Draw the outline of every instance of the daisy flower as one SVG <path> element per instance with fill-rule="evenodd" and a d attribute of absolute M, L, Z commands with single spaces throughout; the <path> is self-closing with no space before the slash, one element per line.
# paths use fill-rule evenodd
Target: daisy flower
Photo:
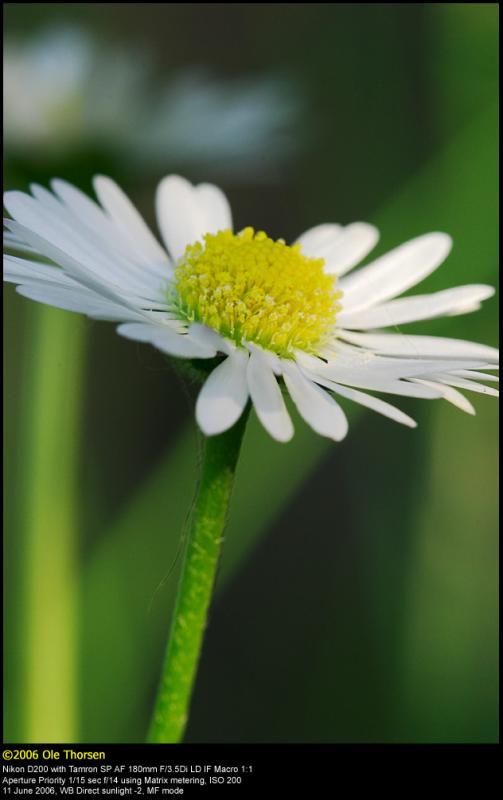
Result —
<path fill-rule="evenodd" d="M 406 243 L 353 272 L 378 241 L 377 229 L 367 223 L 322 224 L 305 232 L 291 245 L 248 227 L 234 234 L 230 206 L 222 191 L 210 183 L 196 186 L 173 174 L 159 183 L 156 200 L 157 220 L 164 246 L 157 240 L 125 194 L 111 179 L 99 176 L 94 181 L 98 204 L 64 180 L 52 181 L 52 192 L 34 184 L 30 193 L 6 192 L 4 203 L 12 219 L 6 219 L 5 245 L 19 254 L 5 256 L 5 280 L 16 283 L 18 292 L 30 299 L 117 323 L 120 335 L 149 344 L 178 359 L 203 381 L 196 403 L 196 419 L 205 436 L 197 487 L 161 677 L 147 739 L 151 742 L 174 743 L 183 739 L 208 615 L 236 467 L 251 402 L 264 428 L 278 441 L 289 441 L 294 428 L 283 396 L 288 393 L 303 419 L 318 433 L 339 442 L 347 433 L 348 423 L 338 399 L 351 400 L 403 424 L 415 427 L 413 419 L 374 393 L 433 399 L 442 397 L 470 414 L 475 411 L 460 389 L 491 394 L 498 354 L 494 348 L 467 341 L 382 331 L 417 320 L 475 311 L 494 291 L 486 285 L 463 286 L 427 295 L 399 297 L 437 268 L 450 252 L 451 240 L 445 233 L 429 233 Z"/>
<path fill-rule="evenodd" d="M 5 206 L 12 218 L 7 220 L 6 245 L 30 257 L 5 256 L 5 280 L 18 284 L 17 291 L 28 298 L 100 319 L 118 322 L 119 335 L 152 345 L 168 355 L 194 362 L 203 358 L 210 364 L 196 403 L 196 419 L 205 436 L 216 436 L 236 424 L 250 399 L 263 426 L 276 441 L 288 441 L 295 431 L 283 397 L 285 390 L 306 422 L 319 434 L 337 441 L 344 439 L 349 425 L 337 398 L 356 402 L 407 426 L 417 425 L 408 415 L 372 392 L 429 399 L 442 398 L 471 414 L 475 410 L 459 389 L 495 395 L 497 390 L 488 386 L 498 362 L 497 349 L 469 341 L 384 331 L 410 322 L 474 311 L 495 292 L 492 287 L 475 283 L 429 294 L 399 297 L 433 272 L 444 261 L 452 246 L 447 234 L 436 232 L 417 237 L 358 269 L 354 269 L 373 249 L 379 236 L 374 226 L 359 222 L 345 226 L 329 223 L 311 228 L 290 245 L 248 227 L 234 234 L 230 206 L 222 190 L 211 184 L 192 185 L 183 178 L 172 174 L 161 181 L 156 196 L 157 221 L 164 245 L 158 242 L 126 195 L 110 178 L 98 176 L 94 181 L 98 204 L 64 180 L 53 180 L 51 192 L 35 184 L 30 195 L 16 191 L 5 193 Z"/>
<path fill-rule="evenodd" d="M 108 41 L 106 48 L 79 26 L 48 27 L 25 40 L 7 36 L 4 51 L 4 134 L 7 151 L 21 155 L 62 154 L 79 148 L 102 146 L 118 151 L 140 170 L 152 169 L 171 160 L 199 170 L 211 168 L 212 174 L 225 175 L 227 181 L 245 176 L 249 182 L 270 180 L 296 151 L 299 144 L 298 121 L 302 100 L 287 79 L 267 73 L 252 79 L 222 79 L 202 69 L 184 68 L 164 74 L 162 81 L 155 79 L 155 65 L 151 52 L 136 46 L 134 53 Z"/>
<path fill-rule="evenodd" d="M 95 142 L 122 144 L 124 131 L 131 114 L 140 115 L 148 70 L 146 60 L 142 51 L 137 50 L 134 55 L 116 47 L 100 49 L 97 44 L 82 28 L 66 27 L 48 27 L 27 39 L 7 38 L 5 43 L 3 84 L 5 121 L 4 130 L 6 146 L 15 153 L 44 154 L 48 152 L 61 152 Z"/>

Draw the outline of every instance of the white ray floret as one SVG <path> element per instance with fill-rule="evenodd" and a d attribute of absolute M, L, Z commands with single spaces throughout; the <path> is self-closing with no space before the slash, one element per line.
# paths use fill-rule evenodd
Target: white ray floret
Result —
<path fill-rule="evenodd" d="M 234 425 L 250 400 L 264 428 L 276 441 L 287 442 L 295 432 L 284 397 L 288 394 L 303 419 L 319 434 L 340 442 L 348 430 L 347 418 L 336 397 L 355 402 L 408 427 L 415 427 L 415 420 L 387 401 L 368 392 L 427 399 L 442 398 L 471 415 L 476 412 L 461 390 L 495 396 L 498 390 L 485 384 L 495 382 L 499 355 L 495 348 L 469 341 L 380 330 L 418 320 L 473 312 L 495 292 L 490 286 L 476 284 L 403 298 L 399 296 L 431 274 L 447 256 L 453 243 L 445 233 L 430 233 L 415 238 L 357 270 L 353 269 L 376 245 L 379 231 L 367 223 L 317 225 L 300 236 L 292 247 L 249 229 L 233 235 L 231 207 L 221 189 L 209 184 L 192 185 L 180 176 L 170 175 L 160 182 L 156 197 L 157 220 L 163 243 L 157 240 L 127 196 L 111 178 L 96 176 L 94 186 L 98 203 L 67 182 L 54 179 L 51 191 L 33 184 L 31 194 L 6 192 L 4 203 L 11 218 L 6 220 L 5 247 L 19 254 L 4 256 L 4 280 L 17 284 L 17 291 L 28 298 L 99 319 L 119 322 L 117 333 L 178 358 L 215 360 L 196 401 L 196 420 L 206 436 L 217 435 Z"/>

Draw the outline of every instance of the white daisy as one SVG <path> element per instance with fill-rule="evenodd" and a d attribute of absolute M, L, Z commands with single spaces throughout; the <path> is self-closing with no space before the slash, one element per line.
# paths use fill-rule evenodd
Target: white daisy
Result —
<path fill-rule="evenodd" d="M 97 142 L 122 143 L 124 131 L 130 118 L 140 119 L 148 70 L 142 51 L 137 50 L 132 58 L 130 53 L 116 47 L 102 49 L 82 28 L 65 26 L 47 28 L 26 39 L 6 38 L 4 54 L 4 73 L 3 77 L 5 122 L 4 131 L 6 146 L 16 152 L 28 151 L 32 156 L 37 153 L 58 152 Z"/>
<path fill-rule="evenodd" d="M 289 81 L 269 73 L 249 79 L 219 78 L 203 69 L 185 68 L 163 73 L 162 81 L 156 79 L 153 54 L 144 48 L 126 49 L 108 42 L 106 47 L 79 26 L 50 27 L 22 40 L 7 36 L 4 47 L 4 135 L 6 148 L 14 153 L 44 156 L 69 152 L 77 148 L 103 146 L 130 158 L 130 163 L 143 172 L 170 161 L 197 169 L 211 167 L 212 174 L 225 175 L 227 180 L 246 176 L 248 182 L 269 180 L 293 154 L 299 145 L 298 122 L 302 99 Z"/>
<path fill-rule="evenodd" d="M 5 205 L 12 219 L 7 220 L 6 246 L 28 254 L 30 259 L 5 255 L 5 280 L 18 284 L 17 291 L 28 298 L 97 318 L 121 322 L 117 332 L 128 338 L 152 344 L 164 353 L 184 359 L 215 359 L 196 401 L 196 421 L 207 436 L 220 434 L 237 422 L 250 397 L 261 423 L 275 440 L 288 441 L 294 432 L 282 391 L 284 386 L 304 420 L 320 434 L 338 441 L 345 437 L 349 425 L 336 397 L 346 398 L 411 427 L 417 424 L 401 410 L 364 390 L 423 398 L 444 398 L 470 414 L 475 410 L 459 389 L 497 395 L 496 390 L 481 383 L 497 380 L 489 371 L 497 368 L 498 351 L 485 345 L 462 340 L 384 332 L 379 329 L 425 319 L 474 311 L 495 291 L 486 285 L 462 286 L 427 295 L 395 299 L 434 271 L 449 254 L 452 239 L 444 233 L 429 233 L 409 241 L 354 272 L 350 272 L 375 246 L 379 234 L 371 224 L 322 224 L 305 232 L 291 247 L 249 227 L 234 235 L 230 206 L 222 191 L 209 183 L 196 186 L 173 174 L 159 184 L 156 200 L 157 220 L 166 248 L 159 243 L 122 190 L 109 178 L 97 176 L 94 183 L 99 205 L 65 181 L 53 180 L 52 193 L 39 186 L 31 186 L 32 196 L 16 191 L 5 193 Z"/>

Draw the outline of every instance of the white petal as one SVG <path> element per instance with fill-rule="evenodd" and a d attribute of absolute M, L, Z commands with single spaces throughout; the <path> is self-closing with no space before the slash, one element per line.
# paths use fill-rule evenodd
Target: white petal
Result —
<path fill-rule="evenodd" d="M 150 240 L 145 248 L 141 248 L 145 240 L 144 236 L 136 236 L 136 230 L 134 226 L 130 229 L 125 223 L 123 216 L 117 213 L 114 217 L 108 216 L 102 208 L 81 191 L 65 181 L 56 178 L 50 183 L 53 189 L 61 199 L 67 208 L 84 224 L 110 248 L 114 249 L 124 258 L 132 259 L 141 265 L 142 270 L 141 274 L 147 273 L 156 277 L 159 283 L 172 275 L 172 267 L 167 255 L 158 244 L 156 240 L 153 249 Z M 162 252 L 162 261 L 159 257 Z"/>
<path fill-rule="evenodd" d="M 309 370 L 305 371 L 313 381 L 333 391 L 342 384 L 363 389 L 401 396 L 405 396 L 424 399 L 437 399 L 441 397 L 441 393 L 429 387 L 413 383 L 408 380 L 404 380 L 375 376 L 371 374 L 360 373 L 356 372 L 352 374 L 348 372 L 335 379 L 323 376 Z"/>
<path fill-rule="evenodd" d="M 339 382 L 341 375 L 348 373 L 371 377 L 390 379 L 397 379 L 421 376 L 429 373 L 450 371 L 454 369 L 479 369 L 481 360 L 421 359 L 391 358 L 363 351 L 356 351 L 352 353 L 341 353 L 326 363 L 317 358 L 305 363 L 308 367 L 323 376 Z"/>
<path fill-rule="evenodd" d="M 488 373 L 475 371 L 471 370 L 453 370 L 449 373 L 457 377 L 478 380 L 493 382 L 499 382 L 499 376 L 493 375 Z"/>
<path fill-rule="evenodd" d="M 16 221 L 83 265 L 89 273 L 93 273 L 99 281 L 107 282 L 121 292 L 135 294 L 139 292 L 150 300 L 159 301 L 159 279 L 149 280 L 147 275 L 141 273 L 133 263 L 119 258 L 71 214 L 54 197 L 44 190 L 38 200 L 20 192 L 6 192 L 4 198 L 4 204 Z M 23 239 L 30 241 L 23 232 Z M 48 255 L 40 247 L 39 252 Z M 6 224 L 13 230 L 8 221 Z M 49 202 L 47 195 L 51 198 Z"/>
<path fill-rule="evenodd" d="M 456 407 L 471 415 L 475 415 L 475 409 L 465 396 L 453 388 L 436 381 L 421 379 L 411 379 L 412 381 L 431 388 L 434 389 L 440 393 L 442 397 Z"/>
<path fill-rule="evenodd" d="M 84 260 L 88 267 L 98 275 L 105 277 L 122 289 L 137 292 L 147 297 L 159 299 L 158 290 L 160 283 L 159 276 L 155 276 L 154 281 L 143 263 L 140 270 L 130 257 L 132 246 L 130 241 L 128 249 L 116 249 L 117 241 L 117 232 L 112 221 L 97 207 L 98 212 L 101 216 L 101 223 L 94 219 L 94 224 L 89 224 L 88 214 L 75 214 L 74 210 L 41 186 L 32 185 L 31 189 L 37 202 L 32 208 L 45 223 L 45 236 L 57 244 L 63 242 L 67 250 L 69 245 L 78 247 L 79 257 Z M 22 213 L 26 216 L 26 203 Z M 18 209 L 18 220 L 23 221 L 20 217 Z M 32 199 L 26 196 L 30 203 Z"/>
<path fill-rule="evenodd" d="M 341 408 L 331 396 L 305 376 L 294 362 L 283 359 L 282 363 L 284 380 L 291 397 L 304 420 L 319 434 L 340 442 L 346 436 L 348 428 L 347 420 Z"/>
<path fill-rule="evenodd" d="M 115 217 L 110 216 L 82 192 L 66 182 L 56 179 L 51 182 L 58 199 L 42 187 L 35 185 L 31 187 L 33 194 L 50 213 L 53 225 L 55 215 L 59 224 L 66 224 L 78 240 L 81 252 L 87 252 L 92 246 L 90 267 L 99 266 L 98 274 L 106 276 L 119 287 L 133 291 L 146 298 L 157 300 L 161 297 L 160 287 L 172 276 L 172 267 L 167 255 L 159 246 L 136 210 L 128 199 L 111 180 L 103 178 L 97 180 L 97 185 L 109 182 L 112 186 L 111 198 L 116 194 L 119 199 Z M 121 204 L 126 210 L 126 216 L 119 214 Z M 147 237 L 140 235 L 140 230 L 147 231 Z M 150 239 L 156 243 L 153 250 L 149 243 Z"/>
<path fill-rule="evenodd" d="M 188 244 L 192 244 L 202 239 L 203 235 L 208 232 L 206 211 L 203 203 L 199 202 L 195 188 L 185 179 L 176 175 L 170 175 L 163 179 L 158 187 L 156 197 L 156 211 L 159 229 L 173 259 L 177 260 L 182 256 Z"/>
<path fill-rule="evenodd" d="M 91 317 L 110 321 L 142 319 L 141 315 L 133 312 L 104 298 L 100 297 L 84 288 L 72 289 L 62 287 L 56 285 L 52 286 L 39 284 L 35 285 L 21 285 L 17 287 L 17 292 L 24 297 L 62 309 L 85 314 Z"/>
<path fill-rule="evenodd" d="M 13 220 L 7 220 L 6 223 L 16 235 L 22 238 L 36 249 L 38 253 L 48 258 L 65 269 L 72 279 L 101 296 L 113 301 L 135 312 L 140 312 L 148 319 L 148 313 L 142 311 L 140 306 L 117 291 L 117 289 L 105 280 L 99 278 L 80 261 L 58 247 L 34 231 Z"/>
<path fill-rule="evenodd" d="M 258 349 L 253 349 L 248 363 L 247 374 L 249 391 L 257 414 L 263 426 L 274 439 L 283 442 L 289 441 L 293 435 L 294 429 L 274 373 L 267 361 Z"/>
<path fill-rule="evenodd" d="M 453 288 L 428 295 L 409 297 L 396 300 L 357 312 L 342 312 L 338 314 L 337 325 L 344 328 L 357 329 L 365 329 L 391 326 L 446 315 L 452 315 L 471 312 L 480 308 L 480 302 L 490 297 L 495 293 L 493 287 L 482 285 L 471 285 Z"/>
<path fill-rule="evenodd" d="M 26 253 L 31 255 L 36 253 L 35 249 L 29 245 L 21 241 L 13 234 L 8 231 L 4 231 L 3 238 L 3 243 L 6 248 L 12 249 L 21 252 Z"/>
<path fill-rule="evenodd" d="M 357 390 L 341 386 L 334 383 L 331 389 L 336 393 L 363 406 L 371 409 L 397 422 L 413 428 L 417 427 L 417 423 L 409 416 L 392 405 L 380 399 Z"/>
<path fill-rule="evenodd" d="M 301 245 L 301 250 L 304 255 L 314 258 L 323 258 L 327 250 L 331 248 L 333 244 L 341 234 L 342 230 L 342 226 L 334 223 L 325 223 L 316 226 L 308 230 L 299 237 L 295 243 Z"/>
<path fill-rule="evenodd" d="M 374 226 L 360 221 L 349 225 L 343 229 L 340 235 L 326 251 L 324 256 L 326 272 L 340 276 L 344 275 L 366 257 L 369 252 L 374 248 L 379 238 L 379 232 Z"/>
<path fill-rule="evenodd" d="M 315 258 L 323 258 L 325 262 L 325 270 L 330 274 L 343 275 L 362 260 L 373 248 L 378 240 L 380 234 L 374 226 L 361 222 L 357 222 L 344 227 L 334 224 L 323 224 L 310 229 L 297 239 L 296 243 L 300 243 L 303 254 Z"/>
<path fill-rule="evenodd" d="M 4 281 L 22 284 L 23 283 L 55 284 L 63 286 L 76 288 L 80 285 L 73 280 L 60 268 L 49 265 L 43 262 L 35 261 L 7 255 L 4 255 L 4 271 L 3 275 Z"/>
<path fill-rule="evenodd" d="M 130 323 L 118 326 L 117 332 L 124 337 L 138 341 L 150 343 L 163 352 L 176 357 L 187 358 L 210 358 L 216 356 L 216 351 L 212 348 L 204 345 L 191 339 L 190 335 L 178 333 L 176 329 L 167 324 Z"/>
<path fill-rule="evenodd" d="M 167 261 L 167 255 L 135 207 L 127 196 L 113 180 L 104 176 L 96 176 L 93 183 L 99 201 L 116 225 L 129 240 L 139 246 L 153 263 Z"/>
<path fill-rule="evenodd" d="M 215 233 L 222 230 L 232 229 L 232 215 L 230 206 L 226 196 L 218 187 L 212 184 L 203 183 L 196 186 L 195 189 L 196 195 L 199 205 L 204 211 L 206 218 L 206 232 Z"/>
<path fill-rule="evenodd" d="M 74 292 L 69 294 L 55 292 L 43 294 L 41 290 L 32 295 L 24 291 L 18 291 L 24 296 L 62 308 L 74 311 L 81 311 L 91 316 L 98 316 L 89 312 L 89 307 L 98 308 L 112 312 L 109 317 L 100 314 L 100 318 L 114 320 L 142 319 L 141 309 L 136 313 L 128 307 L 111 301 L 100 293 L 85 288 L 82 284 L 68 276 L 63 269 L 41 262 L 5 255 L 4 260 L 4 281 L 38 289 L 61 287 Z M 76 298 L 87 301 L 80 309 L 76 303 Z"/>
<path fill-rule="evenodd" d="M 280 358 L 273 352 L 262 348 L 251 342 L 243 341 L 243 345 L 246 346 L 250 353 L 257 351 L 261 357 L 276 376 L 281 376 L 283 372 Z"/>
<path fill-rule="evenodd" d="M 418 335 L 383 333 L 355 333 L 344 330 L 340 330 L 339 335 L 351 343 L 388 356 L 406 356 L 410 358 L 441 358 L 480 359 L 497 361 L 499 357 L 499 351 L 495 348 L 482 344 L 465 340 L 440 337 Z"/>
<path fill-rule="evenodd" d="M 53 179 L 50 184 L 54 191 L 68 208 L 91 230 L 97 230 L 105 236 L 108 236 L 113 229 L 113 222 L 97 204 L 83 192 L 71 184 L 61 179 Z"/>
<path fill-rule="evenodd" d="M 216 352 L 224 353 L 228 355 L 234 352 L 236 348 L 216 331 L 209 327 L 199 323 L 193 323 L 189 326 L 188 330 L 192 340 L 200 343 L 204 346 L 212 349 Z"/>
<path fill-rule="evenodd" d="M 482 394 L 484 394 L 495 397 L 499 397 L 499 391 L 493 387 L 489 387 L 471 380 L 460 378 L 451 374 L 441 374 L 435 375 L 435 379 L 442 383 L 452 386 Z"/>
<path fill-rule="evenodd" d="M 36 184 L 30 184 L 30 190 L 34 198 L 38 200 L 41 204 L 45 205 L 50 209 L 56 213 L 61 213 L 61 205 L 59 201 L 51 192 L 40 185 Z"/>
<path fill-rule="evenodd" d="M 233 354 L 228 356 L 208 377 L 199 394 L 196 404 L 196 418 L 199 426 L 206 436 L 218 435 L 233 426 L 242 414 L 248 399 L 248 391 L 246 378 L 248 354 L 245 350 L 236 350 Z"/>
<path fill-rule="evenodd" d="M 343 293 L 342 303 L 344 312 L 358 311 L 399 295 L 422 280 L 435 270 L 445 259 L 451 248 L 453 240 L 445 233 L 430 233 L 405 243 L 349 276 L 342 279 L 339 286 Z"/>

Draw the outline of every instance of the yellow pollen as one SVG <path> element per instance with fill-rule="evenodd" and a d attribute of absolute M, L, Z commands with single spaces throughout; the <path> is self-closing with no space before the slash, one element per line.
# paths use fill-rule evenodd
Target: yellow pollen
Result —
<path fill-rule="evenodd" d="M 185 320 L 205 324 L 240 346 L 244 340 L 255 343 L 284 357 L 292 356 L 295 349 L 313 352 L 329 336 L 340 306 L 337 301 L 342 294 L 335 289 L 335 277 L 324 273 L 324 259 L 314 259 L 302 255 L 299 245 L 287 246 L 283 240 L 274 241 L 265 234 L 249 227 L 236 236 L 229 229 L 204 236 L 204 244 L 198 242 L 187 247 L 175 270 L 176 295 L 169 297 Z"/>

